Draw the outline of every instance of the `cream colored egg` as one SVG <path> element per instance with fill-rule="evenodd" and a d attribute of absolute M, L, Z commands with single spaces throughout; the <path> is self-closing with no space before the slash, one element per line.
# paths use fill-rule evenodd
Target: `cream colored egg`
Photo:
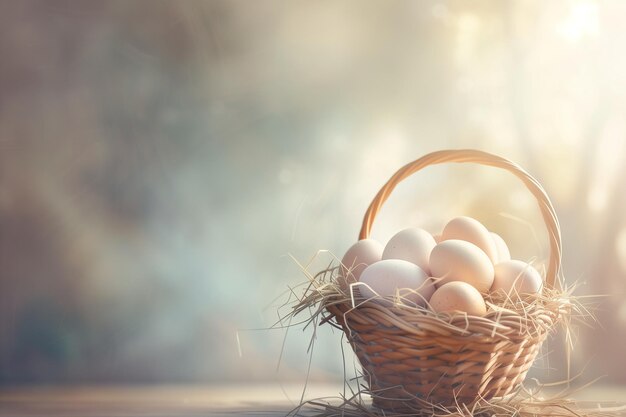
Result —
<path fill-rule="evenodd" d="M 386 245 L 382 255 L 382 259 L 399 259 L 411 262 L 422 268 L 424 272 L 429 273 L 429 260 L 430 254 L 436 243 L 432 235 L 423 229 L 415 228 L 408 228 L 399 232 L 392 237 Z"/>
<path fill-rule="evenodd" d="M 486 305 L 482 296 L 478 290 L 472 286 L 464 282 L 458 281 L 454 281 L 446 284 L 438 288 L 433 294 L 429 302 L 432 310 L 439 313 L 446 312 L 464 312 L 469 315 L 482 316 L 486 313 Z"/>
<path fill-rule="evenodd" d="M 519 260 L 507 260 L 499 263 L 495 265 L 495 276 L 491 291 L 503 291 L 508 294 L 536 294 L 541 290 L 543 283 L 542 277 L 536 269 L 527 263 Z"/>
<path fill-rule="evenodd" d="M 475 245 L 466 241 L 460 240 L 445 240 L 434 247 L 431 253 L 430 262 L 431 276 L 438 278 L 436 282 L 437 286 L 441 286 L 449 282 L 456 281 L 463 281 L 473 286 L 481 292 L 487 292 L 492 285 L 494 277 L 494 267 L 491 261 L 484 252 Z"/>
<path fill-rule="evenodd" d="M 453 219 L 445 226 L 442 232 L 442 237 L 443 241 L 455 239 L 462 240 L 472 243 L 481 249 L 489 258 L 493 263 L 497 262 L 497 250 L 493 239 L 487 228 L 478 221 L 470 217 L 462 216 Z"/>
<path fill-rule="evenodd" d="M 493 240 L 496 247 L 496 252 L 497 254 L 495 263 L 511 260 L 511 257 L 509 249 L 506 243 L 502 237 L 494 232 L 490 232 Z"/>
<path fill-rule="evenodd" d="M 418 305 L 424 306 L 434 291 L 434 285 L 427 275 L 419 266 L 407 261 L 396 259 L 387 259 L 375 263 L 367 267 L 362 273 L 359 281 L 366 285 L 359 285 L 361 294 L 366 298 L 370 298 L 378 295 L 382 297 L 394 296 L 398 293 L 402 299 L 409 302 L 406 304 L 414 303 Z"/>
<path fill-rule="evenodd" d="M 350 284 L 358 281 L 361 274 L 366 267 L 381 260 L 383 251 L 383 245 L 374 239 L 364 239 L 357 242 L 350 247 L 342 259 L 339 276 L 337 282 L 342 289 L 346 290 Z"/>

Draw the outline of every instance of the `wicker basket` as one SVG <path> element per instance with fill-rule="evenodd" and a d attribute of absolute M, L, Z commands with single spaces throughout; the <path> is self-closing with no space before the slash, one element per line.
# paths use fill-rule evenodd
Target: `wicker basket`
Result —
<path fill-rule="evenodd" d="M 362 366 L 375 406 L 385 410 L 404 411 L 423 410 L 425 405 L 439 404 L 444 406 L 465 405 L 508 395 L 523 381 L 549 331 L 564 312 L 567 300 L 556 299 L 538 303 L 531 312 L 525 311 L 523 315 L 513 311 L 490 311 L 483 317 L 456 315 L 417 314 L 409 309 L 369 301 L 355 307 L 349 302 L 326 302 L 326 308 L 345 333 Z M 473 150 L 445 150 L 432 153 L 406 165 L 396 172 L 377 194 L 365 214 L 359 239 L 368 238 L 375 217 L 396 185 L 409 176 L 430 165 L 453 162 L 458 163 L 473 163 L 505 169 L 518 177 L 537 200 L 549 235 L 550 253 L 544 287 L 551 290 L 558 284 L 557 275 L 559 270 L 561 254 L 560 230 L 552 204 L 540 184 L 518 165 L 508 160 L 485 152 Z"/>

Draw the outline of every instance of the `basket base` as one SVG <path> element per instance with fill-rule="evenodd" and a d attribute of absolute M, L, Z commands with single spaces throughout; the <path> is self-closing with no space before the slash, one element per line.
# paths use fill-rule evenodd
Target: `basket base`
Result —
<path fill-rule="evenodd" d="M 514 378 L 503 378 L 498 381 L 494 380 L 478 385 L 463 383 L 448 384 L 441 380 L 437 383 L 431 384 L 407 383 L 406 381 L 400 385 L 380 387 L 380 381 L 370 381 L 372 402 L 374 406 L 382 410 L 414 414 L 431 408 L 435 406 L 454 408 L 460 405 L 471 406 L 479 401 L 487 401 L 505 396 L 511 392 L 517 385 L 523 381 L 532 363 L 535 355 L 530 355 Z M 490 385 L 490 389 L 484 388 Z"/>
<path fill-rule="evenodd" d="M 356 350 L 369 386 L 374 406 L 381 409 L 397 412 L 415 412 L 435 405 L 454 408 L 460 405 L 471 406 L 480 400 L 485 401 L 506 396 L 516 389 L 523 381 L 535 358 L 546 334 L 542 334 L 533 344 L 524 340 L 513 346 L 508 346 L 514 352 L 504 353 L 505 349 L 499 352 L 484 352 L 475 355 L 476 362 L 454 361 L 455 355 L 445 362 L 439 357 L 439 366 L 429 367 L 405 361 L 401 362 L 388 362 L 375 363 L 380 356 L 367 355 L 361 344 Z"/>

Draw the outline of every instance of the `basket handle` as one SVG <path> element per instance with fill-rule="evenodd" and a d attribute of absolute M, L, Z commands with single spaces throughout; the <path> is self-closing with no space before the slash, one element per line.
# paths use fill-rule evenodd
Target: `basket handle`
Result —
<path fill-rule="evenodd" d="M 520 179 L 537 200 L 548 234 L 550 246 L 550 256 L 545 280 L 548 288 L 555 288 L 558 284 L 557 276 L 559 272 L 561 261 L 561 237 L 559 224 L 552 204 L 545 191 L 538 181 L 517 164 L 504 158 L 483 151 L 468 149 L 458 150 L 440 150 L 426 155 L 400 168 L 387 182 L 376 195 L 366 211 L 359 236 L 359 240 L 368 238 L 375 218 L 384 203 L 394 189 L 401 181 L 427 166 L 445 163 L 473 163 L 500 168 L 508 171 Z"/>

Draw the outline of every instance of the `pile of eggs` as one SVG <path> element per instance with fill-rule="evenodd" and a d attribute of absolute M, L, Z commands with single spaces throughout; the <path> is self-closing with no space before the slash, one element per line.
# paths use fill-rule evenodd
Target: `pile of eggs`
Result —
<path fill-rule="evenodd" d="M 340 287 L 345 291 L 354 283 L 362 283 L 358 287 L 362 296 L 366 298 L 374 298 L 388 304 L 388 297 L 394 297 L 402 303 L 424 307 L 428 305 L 435 312 L 460 312 L 480 316 L 486 314 L 486 305 L 483 295 L 496 292 L 505 292 L 509 297 L 540 293 L 542 286 L 542 279 L 538 271 L 526 262 L 511 259 L 508 247 L 500 236 L 490 231 L 478 221 L 469 217 L 456 217 L 447 224 L 440 235 L 432 235 L 423 229 L 415 228 L 404 229 L 392 237 L 385 247 L 373 239 L 360 240 L 348 250 L 342 260 L 338 281 Z"/>

